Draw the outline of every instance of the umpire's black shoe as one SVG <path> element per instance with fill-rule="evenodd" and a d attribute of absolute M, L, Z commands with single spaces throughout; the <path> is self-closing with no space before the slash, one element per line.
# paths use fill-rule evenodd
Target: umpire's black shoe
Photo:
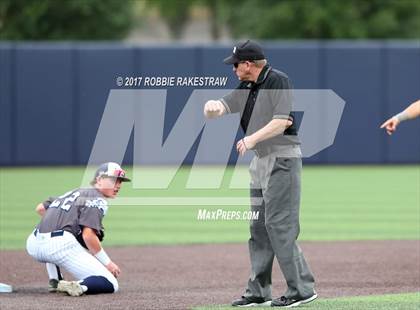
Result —
<path fill-rule="evenodd" d="M 266 301 L 264 298 L 258 297 L 247 297 L 243 296 L 239 299 L 235 300 L 232 302 L 232 306 L 239 307 L 246 307 L 265 306 L 270 306 L 271 302 L 271 300 Z"/>
<path fill-rule="evenodd" d="M 317 298 L 317 294 L 315 294 L 311 296 L 303 299 L 296 299 L 290 298 L 283 296 L 277 299 L 274 299 L 271 303 L 271 307 L 279 307 L 290 308 L 299 306 L 301 304 L 305 304 L 310 302 L 316 299 Z"/>

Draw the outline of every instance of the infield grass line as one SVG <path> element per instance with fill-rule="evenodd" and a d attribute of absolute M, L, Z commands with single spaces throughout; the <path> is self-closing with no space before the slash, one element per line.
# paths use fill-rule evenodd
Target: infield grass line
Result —
<path fill-rule="evenodd" d="M 362 296 L 335 298 L 319 298 L 312 302 L 304 305 L 300 305 L 297 309 L 324 310 L 353 310 L 357 309 L 370 310 L 418 310 L 420 307 L 420 292 L 415 293 L 393 294 L 382 295 Z M 229 305 L 217 305 L 213 306 L 193 307 L 194 310 L 212 310 L 223 309 L 225 310 L 229 309 L 231 310 L 236 308 Z M 259 307 L 255 309 L 278 309 L 274 307 Z"/>

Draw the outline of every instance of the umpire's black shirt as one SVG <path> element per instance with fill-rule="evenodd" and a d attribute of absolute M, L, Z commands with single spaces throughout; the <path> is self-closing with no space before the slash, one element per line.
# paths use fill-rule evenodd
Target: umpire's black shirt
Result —
<path fill-rule="evenodd" d="M 219 100 L 224 104 L 228 113 L 240 113 L 241 117 L 241 127 L 247 135 L 251 135 L 268 124 L 273 119 L 290 119 L 293 123 L 290 127 L 286 129 L 283 135 L 279 135 L 261 142 L 257 144 L 256 149 L 264 149 L 271 145 L 287 145 L 296 146 L 300 144 L 297 134 L 297 129 L 293 121 L 292 104 L 291 84 L 288 76 L 284 73 L 274 69 L 267 64 L 260 73 L 256 82 L 242 81 L 236 89 Z"/>

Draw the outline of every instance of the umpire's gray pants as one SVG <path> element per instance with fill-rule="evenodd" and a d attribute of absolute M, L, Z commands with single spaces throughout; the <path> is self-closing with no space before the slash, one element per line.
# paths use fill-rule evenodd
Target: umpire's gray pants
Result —
<path fill-rule="evenodd" d="M 272 268 L 274 256 L 276 256 L 287 284 L 286 297 L 297 298 L 305 298 L 314 295 L 314 278 L 301 250 L 296 241 L 299 234 L 299 212 L 301 185 L 301 175 L 302 163 L 301 158 L 282 158 L 275 154 L 271 154 L 261 158 L 255 157 L 250 164 L 251 184 L 251 211 L 259 211 L 259 219 L 251 221 L 250 228 L 249 250 L 252 270 L 245 296 L 250 297 L 261 297 L 267 300 L 271 299 Z"/>

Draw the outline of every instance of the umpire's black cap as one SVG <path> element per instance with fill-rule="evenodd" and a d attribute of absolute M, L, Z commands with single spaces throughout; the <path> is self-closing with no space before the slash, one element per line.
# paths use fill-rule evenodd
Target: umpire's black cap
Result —
<path fill-rule="evenodd" d="M 224 63 L 229 65 L 237 63 L 241 61 L 246 61 L 261 60 L 266 58 L 261 47 L 258 43 L 250 40 L 240 42 L 233 47 L 232 55 L 224 59 Z"/>

